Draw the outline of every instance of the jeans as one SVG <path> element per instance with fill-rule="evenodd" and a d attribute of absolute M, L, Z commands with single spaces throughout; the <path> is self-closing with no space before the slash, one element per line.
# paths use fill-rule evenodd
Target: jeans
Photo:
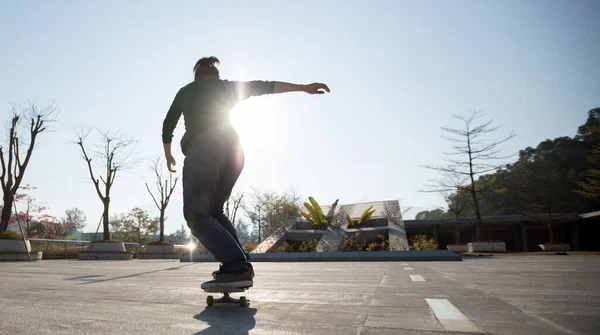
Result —
<path fill-rule="evenodd" d="M 244 162 L 244 155 L 237 132 L 230 126 L 220 126 L 194 136 L 186 146 L 184 163 L 182 175 L 183 193 L 183 204 L 184 217 L 191 232 L 208 251 L 222 264 L 224 271 L 237 271 L 246 269 L 250 255 L 244 251 L 238 237 L 234 226 L 224 212 L 223 208 L 243 168 Z"/>

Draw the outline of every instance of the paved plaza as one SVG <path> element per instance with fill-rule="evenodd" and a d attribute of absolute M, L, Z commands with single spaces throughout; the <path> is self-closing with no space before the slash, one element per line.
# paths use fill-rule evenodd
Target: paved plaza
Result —
<path fill-rule="evenodd" d="M 491 258 L 478 257 L 456 262 L 389 262 L 255 263 L 255 286 L 244 294 L 250 301 L 249 307 L 229 306 L 206 307 L 206 293 L 200 289 L 200 283 L 206 280 L 217 267 L 217 263 L 183 263 L 176 260 L 88 261 L 70 260 L 46 260 L 39 262 L 0 263 L 0 334 L 340 334 L 464 334 L 471 333 L 494 334 L 600 334 L 600 260 L 599 256 L 551 255 Z"/>

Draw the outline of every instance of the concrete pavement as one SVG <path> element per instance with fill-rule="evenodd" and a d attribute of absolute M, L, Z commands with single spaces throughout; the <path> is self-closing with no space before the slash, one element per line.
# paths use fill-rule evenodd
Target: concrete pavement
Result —
<path fill-rule="evenodd" d="M 89 261 L 69 260 L 46 260 L 39 262 L 0 263 L 0 334 L 229 334 L 442 334 L 446 333 L 525 334 L 598 334 L 600 325 L 600 256 L 530 256 L 491 259 L 483 258 L 466 258 L 461 262 L 393 262 L 255 263 L 255 286 L 243 294 L 251 301 L 249 307 L 227 306 L 206 307 L 206 295 L 199 287 L 217 267 L 217 263 L 181 263 L 177 260 Z"/>

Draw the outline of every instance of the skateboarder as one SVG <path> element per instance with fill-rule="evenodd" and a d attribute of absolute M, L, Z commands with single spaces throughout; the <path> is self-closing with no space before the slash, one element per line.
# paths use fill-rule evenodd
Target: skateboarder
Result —
<path fill-rule="evenodd" d="M 290 92 L 305 92 L 311 94 L 323 94 L 330 91 L 326 84 L 318 83 L 300 85 L 275 81 L 230 81 L 220 79 L 217 67 L 221 62 L 215 57 L 201 58 L 194 66 L 194 81 L 184 86 L 177 92 L 164 120 L 162 128 L 162 138 L 165 157 L 169 171 L 176 172 L 173 168 L 176 163 L 171 152 L 171 144 L 174 130 L 182 114 L 186 131 L 180 142 L 182 152 L 185 156 L 182 175 L 184 217 L 191 232 L 200 242 L 221 264 L 218 271 L 213 272 L 214 279 L 202 284 L 202 288 L 221 287 L 249 287 L 253 285 L 254 272 L 249 260 L 249 254 L 244 252 L 233 225 L 224 213 L 223 208 L 243 168 L 244 162 L 243 150 L 237 133 L 230 122 L 230 112 L 236 103 L 253 96 Z"/>

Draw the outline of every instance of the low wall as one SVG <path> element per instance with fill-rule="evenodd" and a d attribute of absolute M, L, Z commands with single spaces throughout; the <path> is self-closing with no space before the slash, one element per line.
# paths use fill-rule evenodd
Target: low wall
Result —
<path fill-rule="evenodd" d="M 322 262 L 361 261 L 461 261 L 463 257 L 447 250 L 433 250 L 431 251 L 396 251 L 344 252 L 317 252 L 275 253 L 269 253 L 251 254 L 251 262 Z M 217 262 L 212 254 L 195 254 L 192 258 L 189 254 L 181 257 L 180 262 Z"/>

